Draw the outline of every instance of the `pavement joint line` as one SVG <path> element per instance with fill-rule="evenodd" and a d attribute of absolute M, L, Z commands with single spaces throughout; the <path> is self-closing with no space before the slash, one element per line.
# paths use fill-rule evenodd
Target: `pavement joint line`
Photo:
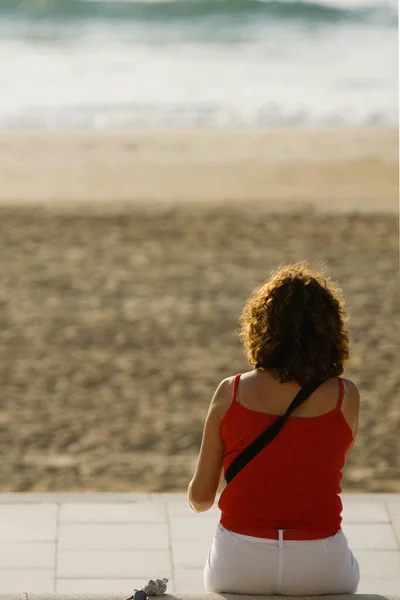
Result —
<path fill-rule="evenodd" d="M 393 523 L 392 522 L 389 518 L 389 521 L 385 520 L 386 521 L 379 520 L 378 522 L 377 520 L 371 521 L 343 521 L 343 526 L 346 527 L 350 525 L 390 525 Z"/>
<path fill-rule="evenodd" d="M 399 553 L 400 549 L 400 531 L 399 533 L 397 532 L 395 527 L 394 526 L 394 522 L 393 524 L 391 523 L 392 528 L 394 535 L 395 540 L 397 544 L 397 550 Z"/>
<path fill-rule="evenodd" d="M 61 524 L 66 525 L 101 525 L 105 526 L 126 525 L 146 525 L 161 524 L 165 523 L 158 521 L 143 521 L 137 520 L 135 521 L 65 521 Z M 384 523 L 386 522 L 381 522 Z"/>
<path fill-rule="evenodd" d="M 175 583 L 175 567 L 173 550 L 172 545 L 172 534 L 171 521 L 170 517 L 171 517 L 169 510 L 169 503 L 166 503 L 165 508 L 166 517 L 167 521 L 168 541 L 168 550 L 170 558 L 171 568 L 171 582 L 174 591 L 176 588 Z"/>
<path fill-rule="evenodd" d="M 109 551 L 123 553 L 139 552 L 142 554 L 144 553 L 161 552 L 166 550 L 163 548 L 142 549 L 140 548 L 115 548 L 111 549 L 105 548 L 85 548 L 81 549 L 73 548 L 67 548 L 62 551 L 65 552 L 96 552 L 98 553 L 111 552 Z"/>
<path fill-rule="evenodd" d="M 56 521 L 56 528 L 55 545 L 54 568 L 53 587 L 53 591 L 56 592 L 57 590 L 57 582 L 58 562 L 59 540 L 60 517 L 60 514 L 61 508 L 60 504 L 57 504 Z"/>
<path fill-rule="evenodd" d="M 1 567 L 0 569 L 0 573 L 12 571 L 13 572 L 26 570 L 26 568 L 22 566 L 20 567 L 11 566 L 9 567 Z M 40 566 L 33 569 L 36 571 L 49 571 L 50 569 L 46 567 Z M 24 544 L 27 542 L 21 542 Z"/>
<path fill-rule="evenodd" d="M 392 523 L 392 520 L 390 512 L 387 505 L 387 500 L 386 500 L 382 502 L 384 503 L 383 504 L 385 512 L 387 515 L 390 523 Z"/>

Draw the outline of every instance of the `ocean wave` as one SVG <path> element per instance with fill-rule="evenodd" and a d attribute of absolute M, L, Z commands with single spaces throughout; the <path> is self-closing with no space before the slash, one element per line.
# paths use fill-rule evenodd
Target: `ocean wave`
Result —
<path fill-rule="evenodd" d="M 367 22 L 376 20 L 397 26 L 397 6 L 391 2 L 384 3 L 380 1 L 375 3 L 358 1 L 351 4 L 333 0 L 320 1 L 302 0 L 100 0 L 0 0 L 0 18 L 39 20 L 46 19 L 64 20 L 79 19 L 98 19 L 154 21 L 181 20 L 200 18 L 213 18 L 236 19 L 240 17 L 245 19 L 260 18 L 275 20 L 290 20 L 310 22 L 333 22 L 354 21 Z"/>

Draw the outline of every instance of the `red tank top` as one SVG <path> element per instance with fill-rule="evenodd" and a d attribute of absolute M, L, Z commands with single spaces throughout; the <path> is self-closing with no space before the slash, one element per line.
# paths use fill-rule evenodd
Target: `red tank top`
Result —
<path fill-rule="evenodd" d="M 221 525 L 234 532 L 257 537 L 269 537 L 262 533 L 269 529 L 296 529 L 310 531 L 324 531 L 335 533 L 341 526 L 342 503 L 340 498 L 342 471 L 345 461 L 345 454 L 353 440 L 352 432 L 341 410 L 344 388 L 343 380 L 339 378 L 340 388 L 338 404 L 332 411 L 316 417 L 289 417 L 284 426 L 275 439 L 238 473 L 222 492 L 218 505 L 221 511 Z M 232 402 L 221 422 L 221 433 L 225 448 L 223 463 L 224 474 L 230 464 L 243 449 L 277 419 L 277 415 L 260 413 L 246 408 L 235 400 L 240 374 L 235 379 Z"/>

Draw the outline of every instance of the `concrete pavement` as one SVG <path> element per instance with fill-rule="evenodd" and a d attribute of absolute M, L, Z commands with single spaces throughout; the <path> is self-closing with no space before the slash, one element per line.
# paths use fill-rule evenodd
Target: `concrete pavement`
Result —
<path fill-rule="evenodd" d="M 42 599 L 46 593 L 53 599 L 56 592 L 66 599 L 68 594 L 100 594 L 103 599 L 109 594 L 122 594 L 117 598 L 126 599 L 135 588 L 141 588 L 150 578 L 169 577 L 168 593 L 203 593 L 203 566 L 218 518 L 218 510 L 214 508 L 206 513 L 194 514 L 188 506 L 185 494 L 112 494 L 106 493 L 4 494 L 0 496 L 0 594 L 16 593 L 16 598 Z M 360 564 L 361 572 L 360 594 L 376 594 L 400 596 L 400 494 L 344 494 L 343 529 Z"/>

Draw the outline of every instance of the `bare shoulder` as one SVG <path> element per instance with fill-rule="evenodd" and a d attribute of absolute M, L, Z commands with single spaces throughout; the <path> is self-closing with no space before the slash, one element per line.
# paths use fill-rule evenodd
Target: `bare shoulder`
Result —
<path fill-rule="evenodd" d="M 360 393 L 356 384 L 352 380 L 345 378 L 347 379 L 343 379 L 346 387 L 346 391 L 343 406 L 345 403 L 352 408 L 359 408 L 360 400 Z"/>
<path fill-rule="evenodd" d="M 346 393 L 344 395 L 342 407 L 342 411 L 345 418 L 352 430 L 355 437 L 358 427 L 359 416 L 360 402 L 360 394 L 358 389 L 355 383 L 351 380 L 346 378 L 344 381 L 346 389 Z"/>
<path fill-rule="evenodd" d="M 225 413 L 228 409 L 231 403 L 233 393 L 235 376 L 231 376 L 226 378 L 220 382 L 213 396 L 211 403 L 210 410 L 214 410 L 220 414 L 221 418 Z"/>

